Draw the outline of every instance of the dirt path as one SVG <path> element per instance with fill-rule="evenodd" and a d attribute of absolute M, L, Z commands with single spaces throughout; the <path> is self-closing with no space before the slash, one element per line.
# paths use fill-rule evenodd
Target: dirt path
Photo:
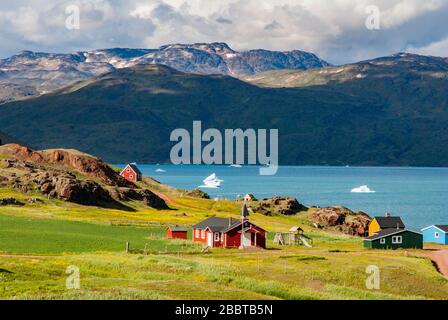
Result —
<path fill-rule="evenodd" d="M 448 250 L 437 250 L 439 251 L 434 251 L 427 254 L 430 259 L 435 263 L 440 273 L 441 273 L 446 277 L 448 277 Z"/>

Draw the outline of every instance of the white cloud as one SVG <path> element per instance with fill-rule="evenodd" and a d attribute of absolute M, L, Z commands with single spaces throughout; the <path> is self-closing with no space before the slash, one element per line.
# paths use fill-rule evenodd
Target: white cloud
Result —
<path fill-rule="evenodd" d="M 157 47 L 164 44 L 178 42 L 188 43 L 195 42 L 226 41 L 236 49 L 264 48 L 278 50 L 302 49 L 315 52 L 331 62 L 340 63 L 380 56 L 406 50 L 437 55 L 446 55 L 446 41 L 448 34 L 445 21 L 448 14 L 448 0 L 228 0 L 76 0 L 68 1 L 58 0 L 50 2 L 41 0 L 17 0 L 0 4 L 0 43 L 0 56 L 10 55 L 24 49 L 63 52 L 105 47 Z M 72 31 L 65 28 L 65 7 L 70 4 L 78 4 L 81 8 L 81 31 Z M 370 5 L 377 5 L 381 11 L 381 29 L 374 31 L 365 28 L 366 7 Z"/>
<path fill-rule="evenodd" d="M 448 55 L 448 37 L 445 39 L 431 43 L 427 46 L 419 48 L 411 47 L 409 47 L 406 51 L 424 55 L 429 55 L 447 57 Z"/>

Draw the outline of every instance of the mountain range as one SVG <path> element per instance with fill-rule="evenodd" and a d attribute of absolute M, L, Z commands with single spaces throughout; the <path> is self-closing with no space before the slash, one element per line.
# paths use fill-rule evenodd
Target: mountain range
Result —
<path fill-rule="evenodd" d="M 66 54 L 41 53 L 26 51 L 0 61 L 0 103 L 38 96 L 61 88 L 79 81 L 87 80 L 116 70 L 141 64 L 159 64 L 166 65 L 183 72 L 203 74 L 222 74 L 237 77 L 275 70 L 286 69 L 298 69 L 303 70 L 328 66 L 329 64 L 311 53 L 297 50 L 284 52 L 264 50 L 259 49 L 240 52 L 234 50 L 224 43 L 199 43 L 195 44 L 174 44 L 162 46 L 158 49 L 132 49 L 120 48 L 88 51 Z"/>
<path fill-rule="evenodd" d="M 8 103 L 0 107 L 0 128 L 37 148 L 61 147 L 77 149 L 100 156 L 110 162 L 119 163 L 134 161 L 152 163 L 169 162 L 169 151 L 173 144 L 169 141 L 171 130 L 178 128 L 191 129 L 192 121 L 201 120 L 204 129 L 248 128 L 279 129 L 280 164 L 348 165 L 448 166 L 448 160 L 448 85 L 448 60 L 443 58 L 400 53 L 394 55 L 342 66 L 303 70 L 280 70 L 243 76 L 239 79 L 221 74 L 185 73 L 164 65 L 152 64 L 138 64 L 118 69 L 74 84 L 36 98 Z"/>

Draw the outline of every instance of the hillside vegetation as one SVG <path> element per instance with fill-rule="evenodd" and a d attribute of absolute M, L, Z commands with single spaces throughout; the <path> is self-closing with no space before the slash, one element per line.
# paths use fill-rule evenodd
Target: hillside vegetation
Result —
<path fill-rule="evenodd" d="M 222 75 L 199 75 L 182 73 L 165 66 L 141 65 L 119 70 L 39 98 L 4 105 L 0 114 L 0 126 L 7 132 L 37 148 L 46 148 L 56 145 L 67 148 L 76 148 L 102 157 L 113 164 L 136 161 L 142 163 L 168 163 L 171 146 L 170 133 L 177 128 L 191 129 L 193 120 L 201 120 L 203 129 L 212 128 L 223 130 L 229 128 L 279 129 L 279 160 L 281 164 L 444 166 L 448 165 L 447 132 L 448 111 L 447 82 L 448 63 L 445 59 L 403 54 L 340 67 L 316 69 L 301 72 L 281 71 L 248 79 L 252 84 Z"/>

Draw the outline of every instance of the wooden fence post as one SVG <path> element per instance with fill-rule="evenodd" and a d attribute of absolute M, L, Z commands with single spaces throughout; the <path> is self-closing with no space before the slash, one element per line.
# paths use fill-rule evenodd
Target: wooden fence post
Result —
<path fill-rule="evenodd" d="M 130 243 L 128 242 L 126 242 L 126 253 L 129 253 L 130 249 Z"/>

